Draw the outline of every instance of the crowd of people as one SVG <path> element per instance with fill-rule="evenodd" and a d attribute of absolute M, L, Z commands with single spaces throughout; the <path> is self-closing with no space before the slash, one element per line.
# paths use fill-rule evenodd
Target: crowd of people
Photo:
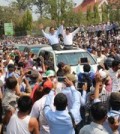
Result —
<path fill-rule="evenodd" d="M 64 27 L 64 21 L 62 21 L 61 26 L 55 31 L 54 27 L 50 27 L 50 33 L 46 33 L 42 24 L 40 25 L 40 29 L 44 37 L 35 38 L 31 37 L 27 37 L 23 39 L 9 39 L 1 41 L 0 50 L 0 133 L 3 134 L 59 134 L 115 134 L 120 134 L 120 36 L 117 23 L 100 24 L 95 26 L 89 26 L 85 29 L 84 25 L 74 29 Z M 82 64 L 80 60 L 76 68 L 76 72 L 72 73 L 71 70 L 71 66 L 61 61 L 58 65 L 58 70 L 56 71 L 50 64 L 46 57 L 36 57 L 36 55 L 31 52 L 27 54 L 17 49 L 14 45 L 19 43 L 31 45 L 48 43 L 52 46 L 53 50 L 59 50 L 63 49 L 66 51 L 70 49 L 71 51 L 76 45 L 77 49 L 81 48 L 88 51 L 98 63 L 96 72 L 90 65 L 88 59 L 86 64 Z M 78 68 L 81 66 L 83 67 L 83 72 Z"/>

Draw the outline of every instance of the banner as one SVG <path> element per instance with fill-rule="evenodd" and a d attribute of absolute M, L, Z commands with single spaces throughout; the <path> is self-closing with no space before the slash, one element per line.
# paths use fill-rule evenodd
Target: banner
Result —
<path fill-rule="evenodd" d="M 13 36 L 14 34 L 13 23 L 4 23 L 4 31 L 6 36 Z"/>

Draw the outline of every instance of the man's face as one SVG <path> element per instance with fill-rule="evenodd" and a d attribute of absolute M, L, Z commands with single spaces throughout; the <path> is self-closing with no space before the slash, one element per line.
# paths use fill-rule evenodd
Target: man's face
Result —
<path fill-rule="evenodd" d="M 69 35 L 70 31 L 68 30 L 66 30 L 66 35 Z"/>
<path fill-rule="evenodd" d="M 53 27 L 52 29 L 51 27 L 50 32 L 53 36 L 55 32 L 55 31 Z"/>
<path fill-rule="evenodd" d="M 101 51 L 98 51 L 97 54 L 99 58 L 101 55 Z"/>

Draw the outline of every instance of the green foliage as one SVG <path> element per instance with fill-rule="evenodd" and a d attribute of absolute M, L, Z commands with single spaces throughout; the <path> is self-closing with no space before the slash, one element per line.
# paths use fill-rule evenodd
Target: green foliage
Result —
<path fill-rule="evenodd" d="M 90 6 L 88 7 L 87 8 L 86 16 L 87 24 L 92 24 L 93 22 L 93 16 L 94 18 L 93 14 L 94 15 Z"/>
<path fill-rule="evenodd" d="M 43 18 L 43 16 L 47 13 L 48 9 L 47 11 L 48 7 L 48 0 L 33 0 L 33 6 L 34 4 L 37 8 L 36 13 L 39 13 L 41 18 Z"/>
<path fill-rule="evenodd" d="M 107 5 L 103 5 L 102 8 L 102 22 L 107 22 L 109 19 L 109 6 Z"/>
<path fill-rule="evenodd" d="M 98 5 L 95 4 L 93 8 L 94 19 L 93 17 L 94 24 L 99 24 L 100 22 L 100 15 L 98 9 Z"/>
<path fill-rule="evenodd" d="M 13 2 L 12 1 L 12 5 L 16 6 L 17 7 L 19 11 L 24 11 L 29 8 L 30 5 L 32 4 L 33 0 L 17 0 Z"/>
<path fill-rule="evenodd" d="M 57 20 L 57 18 L 59 14 L 57 6 L 58 2 L 57 4 L 57 0 L 48 0 L 49 6 L 48 5 L 48 10 L 50 14 L 52 20 Z"/>
<path fill-rule="evenodd" d="M 23 23 L 23 28 L 27 31 L 31 31 L 32 29 L 32 15 L 30 11 L 28 10 L 26 10 L 23 16 L 23 21 L 22 19 Z"/>

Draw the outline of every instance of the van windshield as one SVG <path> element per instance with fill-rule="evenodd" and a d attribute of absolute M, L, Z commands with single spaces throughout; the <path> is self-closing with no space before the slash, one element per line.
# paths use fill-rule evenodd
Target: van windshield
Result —
<path fill-rule="evenodd" d="M 63 62 L 64 63 L 72 66 L 76 66 L 80 60 L 80 58 L 82 58 L 87 57 L 89 62 L 90 62 L 90 65 L 92 65 L 96 64 L 96 62 L 92 56 L 87 52 L 75 52 L 71 53 L 64 53 L 56 54 L 56 61 L 57 65 L 59 62 Z"/>
<path fill-rule="evenodd" d="M 30 48 L 30 51 L 35 54 L 37 54 L 39 52 L 40 48 L 41 47 L 34 47 Z"/>

